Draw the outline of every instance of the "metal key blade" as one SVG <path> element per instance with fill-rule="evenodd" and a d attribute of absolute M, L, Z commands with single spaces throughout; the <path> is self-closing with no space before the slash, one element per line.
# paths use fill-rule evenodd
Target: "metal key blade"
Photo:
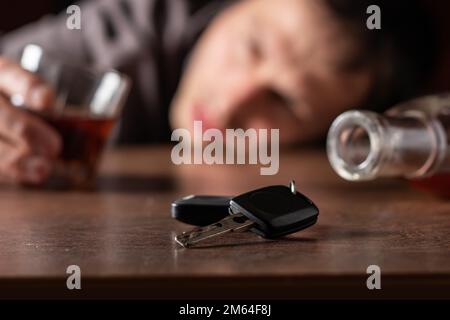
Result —
<path fill-rule="evenodd" d="M 239 213 L 238 214 L 234 214 L 227 217 L 218 222 L 208 226 L 200 228 L 197 228 L 189 232 L 185 232 L 182 234 L 176 236 L 175 239 L 180 245 L 187 248 L 192 246 L 201 241 L 224 234 L 230 232 L 238 232 L 247 231 L 255 223 Z"/>

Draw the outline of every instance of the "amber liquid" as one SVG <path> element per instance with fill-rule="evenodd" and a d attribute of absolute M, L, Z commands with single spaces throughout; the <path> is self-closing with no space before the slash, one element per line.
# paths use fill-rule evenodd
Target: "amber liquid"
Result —
<path fill-rule="evenodd" d="M 444 168 L 443 172 L 439 172 L 431 177 L 411 180 L 411 184 L 415 187 L 426 192 L 431 193 L 445 199 L 450 199 L 450 158 L 449 151 L 447 151 L 446 159 L 443 166 Z M 446 132 L 447 138 L 447 145 L 450 150 L 450 107 L 442 110 L 438 118 L 441 124 Z"/>
<path fill-rule="evenodd" d="M 115 121 L 115 119 L 105 118 L 97 118 L 84 116 L 72 115 L 55 116 L 47 115 L 39 115 L 60 134 L 63 144 L 63 148 L 56 164 L 52 175 L 49 180 L 48 185 L 53 186 L 64 186 L 87 187 L 91 185 L 96 174 L 98 164 L 105 145 Z"/>
<path fill-rule="evenodd" d="M 427 178 L 412 180 L 411 183 L 413 186 L 424 191 L 434 194 L 442 198 L 450 199 L 450 173 L 446 173 L 444 174 L 440 174 Z"/>

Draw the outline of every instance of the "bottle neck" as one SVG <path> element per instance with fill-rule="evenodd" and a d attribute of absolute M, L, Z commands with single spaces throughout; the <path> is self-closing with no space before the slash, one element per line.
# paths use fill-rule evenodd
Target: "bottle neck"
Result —
<path fill-rule="evenodd" d="M 425 118 L 421 112 L 391 116 L 387 116 L 368 111 L 348 111 L 337 118 L 330 129 L 327 148 L 331 164 L 338 174 L 348 180 L 370 180 L 380 177 L 398 177 L 415 178 L 430 175 L 437 170 L 447 149 L 446 135 L 437 121 Z"/>

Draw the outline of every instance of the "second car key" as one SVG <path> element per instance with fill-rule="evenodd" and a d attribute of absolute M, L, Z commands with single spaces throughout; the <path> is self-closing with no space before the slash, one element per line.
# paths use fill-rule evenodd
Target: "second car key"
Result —
<path fill-rule="evenodd" d="M 221 220 L 229 215 L 231 197 L 221 196 L 200 196 L 192 195 L 177 200 L 172 203 L 171 209 L 172 217 L 177 220 L 184 223 L 196 226 L 206 226 L 212 224 Z"/>
<path fill-rule="evenodd" d="M 295 183 L 292 181 L 289 187 L 283 186 L 272 186 L 252 191 L 234 198 L 230 201 L 231 215 L 218 222 L 202 228 L 197 228 L 190 232 L 186 232 L 176 237 L 176 241 L 184 247 L 190 247 L 206 239 L 214 237 L 233 231 L 245 231 L 250 230 L 266 238 L 272 239 L 287 235 L 304 229 L 315 224 L 318 217 L 319 211 L 315 204 L 305 196 L 295 190 Z"/>

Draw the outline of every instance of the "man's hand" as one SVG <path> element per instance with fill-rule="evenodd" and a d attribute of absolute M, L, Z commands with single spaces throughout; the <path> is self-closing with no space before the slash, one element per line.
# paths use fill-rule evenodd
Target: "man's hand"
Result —
<path fill-rule="evenodd" d="M 39 111 L 49 110 L 54 104 L 55 97 L 54 92 L 50 86 L 46 84 L 37 76 L 24 70 L 15 63 L 0 57 L 0 179 L 13 182 L 35 184 L 39 184 L 45 181 L 51 170 L 53 161 L 60 151 L 61 147 L 61 140 L 58 134 L 40 118 L 20 108 L 13 106 L 10 101 L 11 97 L 19 98 L 28 109 Z"/>

